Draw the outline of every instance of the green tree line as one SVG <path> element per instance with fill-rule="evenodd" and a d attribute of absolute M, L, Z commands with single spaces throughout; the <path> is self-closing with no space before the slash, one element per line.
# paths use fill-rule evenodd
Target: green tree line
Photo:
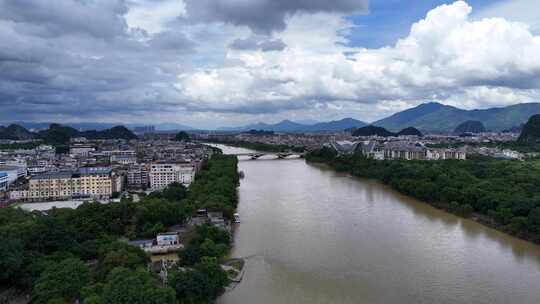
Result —
<path fill-rule="evenodd" d="M 147 270 L 149 259 L 145 252 L 122 241 L 126 239 L 153 238 L 157 233 L 166 231 L 168 227 L 186 222 L 198 208 L 206 207 L 216 211 L 232 212 L 237 204 L 236 188 L 238 184 L 237 161 L 235 156 L 214 155 L 204 166 L 188 190 L 179 184 L 173 184 L 164 190 L 150 194 L 137 203 L 125 198 L 119 203 L 102 204 L 93 202 L 84 203 L 76 209 L 54 209 L 43 212 L 30 212 L 15 208 L 0 209 L 0 291 L 13 289 L 30 293 L 32 303 L 72 303 L 77 299 L 84 303 L 209 303 L 227 284 L 226 275 L 218 264 L 230 248 L 230 236 L 226 232 L 207 226 L 197 228 L 194 236 L 181 254 L 181 263 L 188 270 L 174 269 L 169 284 L 163 285 L 156 275 Z"/>
<path fill-rule="evenodd" d="M 483 222 L 506 232 L 540 244 L 540 184 L 540 167 L 537 161 L 526 162 L 502 160 L 485 157 L 475 156 L 465 161 L 454 160 L 434 161 L 412 161 L 390 160 L 379 161 L 367 158 L 360 154 L 338 156 L 330 149 L 324 148 L 306 155 L 306 160 L 327 163 L 337 170 L 349 172 L 355 176 L 377 179 L 403 193 L 427 202 L 435 206 L 466 217 L 474 215 Z"/>

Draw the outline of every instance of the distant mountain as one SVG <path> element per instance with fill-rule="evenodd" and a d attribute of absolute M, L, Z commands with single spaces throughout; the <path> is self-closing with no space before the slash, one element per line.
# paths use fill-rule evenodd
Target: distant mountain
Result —
<path fill-rule="evenodd" d="M 341 120 L 326 122 L 321 122 L 310 125 L 303 124 L 287 120 L 274 124 L 259 123 L 235 128 L 225 128 L 221 130 L 234 131 L 241 131 L 258 130 L 280 132 L 310 132 L 341 131 L 352 128 L 356 128 L 366 126 L 367 124 L 361 121 L 350 118 L 346 118 Z"/>
<path fill-rule="evenodd" d="M 533 115 L 524 126 L 521 134 L 518 140 L 519 142 L 524 143 L 539 143 L 540 141 L 540 115 Z"/>
<path fill-rule="evenodd" d="M 480 121 L 488 130 L 499 131 L 517 126 L 526 122 L 531 115 L 536 114 L 540 114 L 540 103 L 529 103 L 519 104 L 501 108 L 493 108 L 482 110 L 465 110 L 437 103 L 431 102 L 397 113 L 387 118 L 374 122 L 373 125 L 380 126 L 392 131 L 396 131 L 411 126 L 423 131 L 450 133 L 460 124 L 469 120 Z"/>
<path fill-rule="evenodd" d="M 464 122 L 457 126 L 454 131 L 454 134 L 458 135 L 460 134 L 467 133 L 471 133 L 475 134 L 478 133 L 486 132 L 486 130 L 482 122 L 469 120 L 469 121 Z"/>
<path fill-rule="evenodd" d="M 25 140 L 34 138 L 35 134 L 32 133 L 23 127 L 19 125 L 15 124 L 12 124 L 7 127 L 0 126 L 0 139 L 19 140 Z"/>
<path fill-rule="evenodd" d="M 307 130 L 314 131 L 343 131 L 347 129 L 354 128 L 359 128 L 363 127 L 367 125 L 366 123 L 352 118 L 345 118 L 340 120 L 334 121 L 317 123 L 309 126 Z"/>
<path fill-rule="evenodd" d="M 384 128 L 371 125 L 364 127 L 358 129 L 354 131 L 352 135 L 355 136 L 377 136 L 386 137 L 395 136 L 395 133 L 393 133 L 389 131 Z"/>
<path fill-rule="evenodd" d="M 181 124 L 175 123 L 161 123 L 155 125 L 157 131 L 181 131 L 196 130 L 193 127 Z M 128 127 L 132 127 L 144 126 L 139 124 L 138 125 L 129 124 Z"/>
<path fill-rule="evenodd" d="M 99 131 L 109 129 L 122 124 L 120 123 L 104 123 L 86 122 L 81 123 L 66 123 L 62 125 L 76 129 L 80 131 L 91 130 L 95 130 Z M 175 123 L 160 123 L 158 124 L 150 124 L 155 126 L 156 130 L 161 131 L 171 131 L 190 130 L 194 130 L 194 128 L 189 126 Z M 18 125 L 22 126 L 27 129 L 33 129 L 42 130 L 47 129 L 53 123 L 45 122 L 17 122 Z M 124 124 L 128 128 L 133 129 L 137 127 L 147 126 L 149 124 L 133 123 L 128 124 Z"/>
<path fill-rule="evenodd" d="M 0 127 L 0 139 L 5 139 L 20 140 L 36 138 L 41 139 L 46 143 L 56 145 L 60 145 L 68 143 L 72 137 L 85 137 L 89 139 L 137 139 L 136 135 L 124 126 L 116 126 L 108 129 L 97 131 L 96 130 L 80 131 L 71 127 L 53 123 L 49 127 L 48 129 L 41 130 L 38 132 L 31 132 L 19 125 L 10 125 L 8 128 Z"/>
<path fill-rule="evenodd" d="M 402 130 L 395 135 L 400 136 L 417 136 L 422 137 L 423 135 L 419 130 L 413 127 L 409 127 Z"/>
<path fill-rule="evenodd" d="M 90 131 L 79 132 L 78 136 L 84 137 L 88 139 L 125 139 L 129 140 L 133 139 L 137 139 L 137 136 L 130 130 L 123 126 L 115 126 L 115 127 L 108 129 L 100 131 L 88 130 Z"/>

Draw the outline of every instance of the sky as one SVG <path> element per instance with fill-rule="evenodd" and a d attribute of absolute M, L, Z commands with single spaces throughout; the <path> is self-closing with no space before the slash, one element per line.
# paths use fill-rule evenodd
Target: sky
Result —
<path fill-rule="evenodd" d="M 467 109 L 496 107 L 540 100 L 540 12 L 537 0 L 479 0 L 457 1 L 431 0 L 84 0 L 0 0 L 0 122 L 52 122 L 177 123 L 200 128 L 230 127 L 259 122 L 273 123 L 286 119 L 298 121 L 324 121 L 350 117 L 370 122 L 428 101 L 435 101 Z"/>

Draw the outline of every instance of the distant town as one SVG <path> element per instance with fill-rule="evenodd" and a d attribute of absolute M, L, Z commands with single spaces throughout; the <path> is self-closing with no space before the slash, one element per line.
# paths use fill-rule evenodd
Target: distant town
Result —
<path fill-rule="evenodd" d="M 176 140 L 173 132 L 157 132 L 154 126 L 135 127 L 133 139 L 91 139 L 80 136 L 69 138 L 69 142 L 62 145 L 64 151 L 59 153 L 57 147 L 44 143 L 42 139 L 0 140 L 0 198 L 3 206 L 19 202 L 33 202 L 63 200 L 84 200 L 91 199 L 104 200 L 117 199 L 126 191 L 158 192 L 174 182 L 188 187 L 200 168 L 203 161 L 209 158 L 213 150 L 200 142 L 211 142 L 246 145 L 261 145 L 259 150 L 278 147 L 283 151 L 292 150 L 312 151 L 325 147 L 331 148 L 339 154 L 361 153 L 367 157 L 379 160 L 425 160 L 466 159 L 468 155 L 482 155 L 496 158 L 522 160 L 537 156 L 538 152 L 524 152 L 509 148 L 504 144 L 516 142 L 520 134 L 512 132 L 464 132 L 458 135 L 424 135 L 412 127 L 394 134 L 381 128 L 371 126 L 336 132 L 291 133 L 254 130 L 244 132 L 224 131 L 182 133 L 195 141 Z"/>

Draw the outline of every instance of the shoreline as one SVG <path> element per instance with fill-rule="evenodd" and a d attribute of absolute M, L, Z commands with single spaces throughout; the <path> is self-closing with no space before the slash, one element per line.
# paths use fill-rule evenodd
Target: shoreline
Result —
<path fill-rule="evenodd" d="M 384 183 L 381 179 L 357 176 L 348 171 L 342 171 L 338 170 L 328 162 L 312 161 L 308 161 L 306 158 L 306 163 L 309 164 L 322 165 L 336 172 L 342 172 L 346 173 L 351 177 L 371 180 L 386 186 L 400 194 L 416 200 L 421 203 L 429 205 L 438 210 L 440 210 L 464 220 L 469 220 L 496 231 L 523 241 L 536 245 L 540 245 L 540 240 L 535 240 L 530 236 L 529 236 L 513 232 L 503 228 L 506 226 L 495 223 L 495 220 L 486 215 L 475 212 L 471 213 L 468 217 L 455 212 L 451 212 L 449 209 L 449 204 L 438 202 L 431 202 L 423 200 L 406 193 L 402 192 L 388 184 Z"/>

